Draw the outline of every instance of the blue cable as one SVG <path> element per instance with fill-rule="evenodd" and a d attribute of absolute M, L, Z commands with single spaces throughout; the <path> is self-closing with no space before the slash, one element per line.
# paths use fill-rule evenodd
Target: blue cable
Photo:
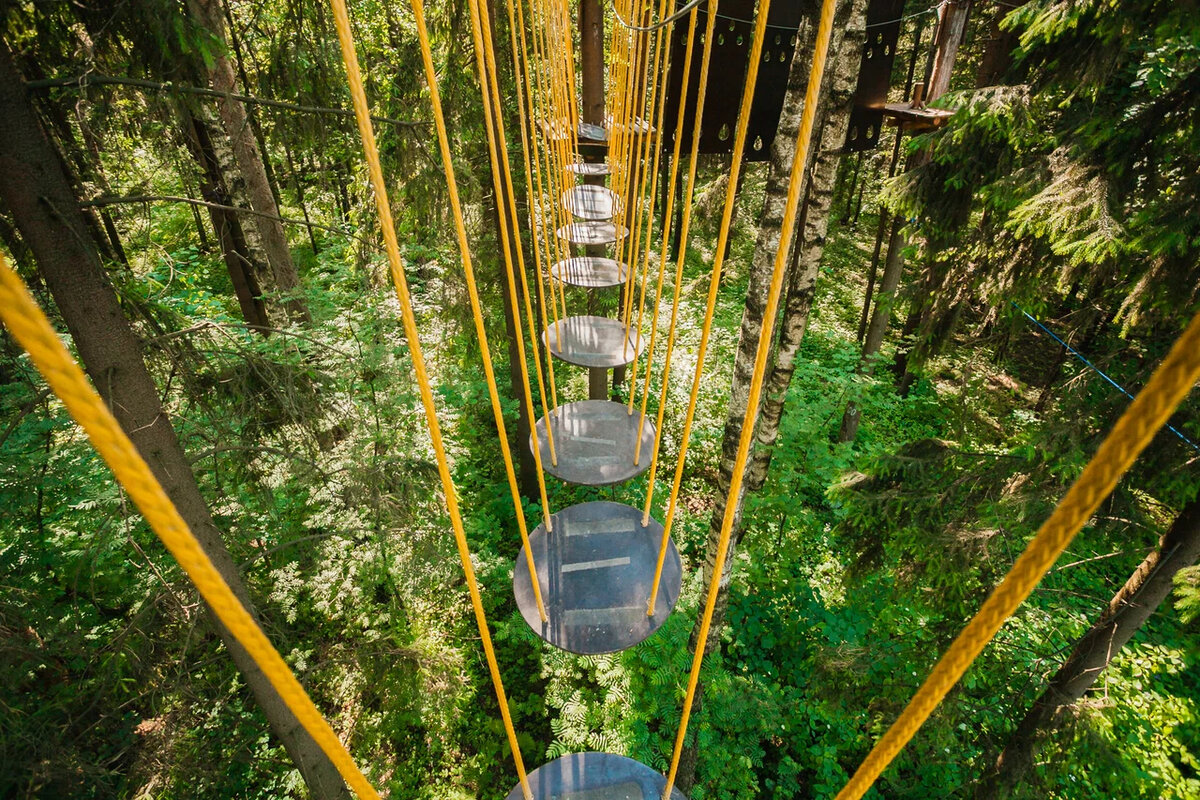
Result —
<path fill-rule="evenodd" d="M 1031 315 L 1015 302 L 1010 300 L 1011 305 L 1015 308 L 1084 364 L 1098 374 L 1106 381 L 1121 392 L 1132 401 L 1135 396 L 1097 367 L 1090 361 L 1060 338 L 1051 330 L 1041 322 Z M 1186 436 L 1172 425 L 1168 424 L 1165 427 L 1194 449 L 1200 452 L 1200 446 Z"/>

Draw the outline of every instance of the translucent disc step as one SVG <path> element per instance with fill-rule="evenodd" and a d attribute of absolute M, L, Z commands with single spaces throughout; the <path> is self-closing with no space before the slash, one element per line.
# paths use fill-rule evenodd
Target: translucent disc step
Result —
<path fill-rule="evenodd" d="M 587 288 L 604 288 L 621 285 L 628 279 L 628 269 L 626 265 L 612 258 L 591 256 L 582 256 L 562 260 L 551 266 L 551 274 L 556 280 L 569 285 Z"/>
<path fill-rule="evenodd" d="M 653 617 L 646 612 L 664 526 L 652 519 L 643 527 L 641 510 L 608 500 L 576 504 L 552 515 L 553 532 L 547 533 L 543 524 L 530 533 L 531 548 L 548 621 L 542 623 L 533 593 L 524 550 L 517 553 L 513 581 L 514 595 L 525 621 L 542 639 L 562 649 L 579 654 L 596 654 L 620 651 L 636 645 L 655 632 L 669 616 L 679 596 L 681 581 L 681 560 L 673 542 L 669 542 Z"/>
<path fill-rule="evenodd" d="M 543 345 L 557 358 L 578 366 L 601 368 L 610 368 L 630 363 L 646 343 L 635 330 L 626 331 L 624 323 L 618 319 L 585 315 L 568 317 L 551 324 L 542 334 Z"/>
<path fill-rule="evenodd" d="M 533 800 L 661 800 L 666 784 L 666 778 L 647 766 L 624 756 L 594 752 L 567 754 L 539 767 L 527 776 Z M 522 788 L 518 783 L 505 800 L 524 800 Z M 670 800 L 688 800 L 683 793 L 673 786 Z"/>
<path fill-rule="evenodd" d="M 603 400 L 585 400 L 562 405 L 552 411 L 549 416 L 558 464 L 552 464 L 546 431 L 547 416 L 538 420 L 535 427 L 537 440 L 545 472 L 568 483 L 592 486 L 604 486 L 629 480 L 649 469 L 656 433 L 650 414 L 638 430 L 640 415 L 636 407 L 632 415 L 628 414 L 625 404 Z M 640 437 L 641 447 L 637 466 L 633 463 L 636 443 Z M 534 444 L 531 434 L 530 447 Z"/>
<path fill-rule="evenodd" d="M 562 199 L 564 208 L 574 216 L 588 221 L 609 220 L 621 212 L 621 201 L 617 194 L 606 187 L 591 185 L 578 185 L 563 192 Z"/>
<path fill-rule="evenodd" d="M 577 175 L 586 176 L 602 176 L 607 175 L 611 172 L 608 164 L 603 162 L 573 162 L 566 166 L 567 170 Z"/>
<path fill-rule="evenodd" d="M 628 235 L 629 231 L 625 226 L 603 221 L 587 221 L 572 223 L 561 227 L 556 231 L 556 235 L 572 244 L 584 246 L 591 245 L 605 245 L 614 243 Z"/>

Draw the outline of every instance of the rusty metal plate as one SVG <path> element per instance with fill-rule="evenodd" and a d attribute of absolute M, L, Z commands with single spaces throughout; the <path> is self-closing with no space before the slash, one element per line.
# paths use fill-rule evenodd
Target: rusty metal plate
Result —
<path fill-rule="evenodd" d="M 628 267 L 623 263 L 611 258 L 590 256 L 582 256 L 561 260 L 552 266 L 550 272 L 555 279 L 566 284 L 586 288 L 607 288 L 624 284 L 628 278 Z"/>
<path fill-rule="evenodd" d="M 576 217 L 589 221 L 609 220 L 618 215 L 622 209 L 621 199 L 615 192 L 603 186 L 585 184 L 573 187 L 563 192 L 562 201 L 564 208 Z"/>
<path fill-rule="evenodd" d="M 699 149 L 701 153 L 731 153 L 743 92 L 756 11 L 756 0 L 721 0 L 715 28 Z M 744 158 L 748 161 L 767 161 L 778 126 L 798 29 L 804 10 L 812 7 L 797 0 L 781 0 L 770 5 L 762 57 L 751 110 Z M 687 23 L 676 23 L 672 36 L 671 69 L 668 77 L 665 119 L 675 120 L 678 114 L 686 48 Z M 703 34 L 707 23 L 705 10 L 700 8 L 683 128 L 686 147 L 690 145 L 698 96 Z M 660 138 L 664 150 L 674 145 L 674 127 L 672 123 Z"/>
<path fill-rule="evenodd" d="M 570 223 L 557 229 L 556 235 L 572 244 L 581 246 L 613 244 L 630 233 L 627 227 L 610 222 L 596 221 Z"/>
<path fill-rule="evenodd" d="M 887 101 L 906 0 L 870 0 L 866 18 L 867 30 L 860 63 L 858 79 L 847 129 L 847 137 L 843 150 L 848 153 L 871 150 L 877 147 L 884 118 L 884 107 Z"/>
<path fill-rule="evenodd" d="M 587 315 L 562 318 L 549 326 L 542 334 L 543 345 L 556 357 L 571 364 L 592 368 L 610 368 L 625 365 L 633 361 L 647 342 L 634 328 L 627 331 L 624 323 L 619 319 Z"/>
<path fill-rule="evenodd" d="M 531 551 L 548 620 L 542 623 L 537 607 L 524 551 L 517 553 L 512 584 L 517 604 L 527 624 L 545 641 L 567 651 L 583 655 L 616 652 L 633 647 L 652 635 L 666 621 L 679 597 L 682 573 L 680 556 L 673 542 L 669 540 L 653 616 L 646 614 L 664 526 L 652 518 L 643 526 L 641 509 L 605 500 L 573 505 L 552 515 L 552 533 L 541 524 L 529 534 Z"/>
<path fill-rule="evenodd" d="M 587 752 L 562 756 L 530 772 L 527 777 L 533 800 L 661 800 L 666 784 L 665 778 L 653 769 L 627 757 L 607 753 Z M 508 795 L 506 800 L 524 800 L 523 788 L 518 784 Z M 684 794 L 673 786 L 670 800 L 688 800 Z"/>
<path fill-rule="evenodd" d="M 638 476 L 649 468 L 655 440 L 655 429 L 648 414 L 639 431 L 640 415 L 636 409 L 633 414 L 627 413 L 626 404 L 604 400 L 587 400 L 564 404 L 551 411 L 550 416 L 557 464 L 552 462 L 546 431 L 547 417 L 540 418 L 536 424 L 536 443 L 539 448 L 545 472 L 569 483 L 591 486 L 605 486 L 626 481 Z M 639 462 L 634 464 L 635 447 L 639 438 L 641 442 Z M 533 435 L 529 446 L 534 447 Z"/>

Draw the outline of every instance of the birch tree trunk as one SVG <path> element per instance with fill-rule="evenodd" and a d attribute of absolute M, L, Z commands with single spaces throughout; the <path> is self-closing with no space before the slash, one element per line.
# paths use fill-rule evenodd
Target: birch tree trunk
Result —
<path fill-rule="evenodd" d="M 228 97 L 216 101 L 219 116 L 229 140 L 241 174 L 244 179 L 250 206 L 256 213 L 249 227 L 256 229 L 270 266 L 273 279 L 271 285 L 285 297 L 285 307 L 293 321 L 310 322 L 310 315 L 301 294 L 299 277 L 290 252 L 272 187 L 244 105 L 241 101 Z M 223 48 L 229 45 L 220 0 L 188 0 L 188 9 L 197 23 L 206 28 Z M 238 91 L 233 67 L 226 53 L 219 48 L 206 63 L 209 80 L 214 90 L 231 93 Z"/>
<path fill-rule="evenodd" d="M 865 0 L 841 2 L 835 19 L 830 64 L 823 82 L 815 128 L 821 138 L 810 151 L 806 184 L 807 212 L 794 240 L 795 258 L 790 263 L 779 324 L 768 367 L 754 447 L 742 493 L 737 498 L 733 534 L 707 641 L 699 643 L 699 620 L 692 631 L 690 649 L 702 646 L 707 654 L 719 647 L 746 491 L 757 491 L 763 484 L 777 436 L 796 355 L 804 333 L 824 244 L 837 167 L 864 37 Z M 754 356 L 758 344 L 774 260 L 779 245 L 788 184 L 811 65 L 816 26 L 807 18 L 799 31 L 778 131 L 773 146 L 731 387 L 716 499 L 706 551 L 704 583 L 712 581 L 718 540 L 727 502 L 737 445 L 747 411 Z M 698 758 L 698 729 L 682 751 L 677 783 L 685 792 L 693 786 Z M 693 712 L 699 726 L 704 690 L 700 683 Z"/>
<path fill-rule="evenodd" d="M 811 149 L 804 191 L 807 205 L 802 227 L 798 227 L 777 326 L 774 332 L 753 447 L 741 494 L 736 500 L 734 526 L 707 650 L 715 649 L 728 599 L 728 586 L 741 529 L 741 518 L 746 493 L 759 490 L 765 482 L 798 352 L 806 327 L 824 246 L 834 185 L 863 43 L 865 0 L 842 3 L 836 20 L 829 67 L 823 84 L 815 130 L 820 137 Z M 722 458 L 706 553 L 705 581 L 710 580 L 739 440 L 747 411 L 749 390 L 775 255 L 778 248 L 787 188 L 810 66 L 814 30 L 811 25 L 798 39 L 779 128 L 774 144 L 741 327 L 722 448 Z"/>
<path fill-rule="evenodd" d="M 1004 747 L 991 774 L 976 784 L 976 799 L 985 800 L 1005 796 L 1031 770 L 1037 748 L 1052 732 L 1058 723 L 1095 683 L 1124 646 L 1170 594 L 1174 577 L 1180 570 L 1195 564 L 1200 555 L 1200 499 L 1187 504 L 1161 539 L 1158 548 L 1148 555 L 1114 596 L 1100 617 L 1077 642 L 1070 655 L 1029 710 Z"/>
<path fill-rule="evenodd" d="M 269 268 L 256 231 L 243 225 L 237 214 L 224 208 L 209 208 L 208 213 L 245 321 L 249 325 L 263 332 L 271 323 L 262 290 L 263 281 L 272 282 Z M 219 148 L 223 143 L 220 136 L 213 136 L 211 127 L 190 111 L 182 109 L 179 116 L 185 142 L 190 152 L 201 168 L 200 193 L 206 201 L 223 206 L 248 207 L 241 193 L 242 183 L 226 178 L 232 165 L 228 148 Z"/>
<path fill-rule="evenodd" d="M 0 199 L 6 205 L 32 254 L 75 343 L 91 381 L 153 471 L 219 572 L 249 611 L 254 612 L 246 588 L 214 522 L 141 355 L 141 344 L 124 314 L 102 262 L 96 239 L 83 215 L 63 164 L 37 120 L 6 46 L 0 45 Z M 350 795 L 337 771 L 294 717 L 246 651 L 214 618 L 214 625 L 271 728 L 296 763 L 315 798 L 348 800 Z"/>

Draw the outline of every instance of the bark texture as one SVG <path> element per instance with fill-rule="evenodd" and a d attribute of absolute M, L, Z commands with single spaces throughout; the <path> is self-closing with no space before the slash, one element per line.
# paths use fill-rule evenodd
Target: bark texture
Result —
<path fill-rule="evenodd" d="M 217 110 L 245 184 L 251 208 L 257 212 L 250 225 L 257 231 L 270 266 L 274 288 L 285 297 L 285 306 L 292 320 L 309 321 L 309 313 L 301 295 L 300 280 L 290 252 L 282 224 L 277 218 L 281 216 L 245 106 L 241 101 L 228 96 L 217 101 Z M 193 18 L 210 32 L 223 48 L 229 44 L 220 0 L 189 0 L 188 6 Z M 208 70 L 208 78 L 214 90 L 228 94 L 237 93 L 237 86 L 234 68 L 225 52 L 219 49 L 212 54 Z"/>
<path fill-rule="evenodd" d="M 891 318 L 895 297 L 903 272 L 903 249 L 907 243 L 898 222 L 894 222 L 889 240 L 884 272 L 864 344 L 858 372 L 863 375 L 870 374 Z M 930 77 L 925 95 L 926 102 L 933 102 L 947 91 L 958 50 L 964 38 L 972 4 L 971 0 L 949 0 L 939 7 L 939 19 L 935 39 L 935 47 L 930 62 Z M 845 410 L 838 438 L 840 442 L 854 441 L 859 426 L 860 410 L 852 399 Z M 914 170 L 927 163 L 930 157 L 928 150 L 911 155 L 906 166 L 906 171 Z M 907 369 L 907 349 L 902 346 L 897 358 L 900 371 Z M 923 302 L 920 298 L 914 298 L 914 309 L 919 309 Z M 927 275 L 921 282 L 921 286 L 928 285 Z"/>
<path fill-rule="evenodd" d="M 1171 593 L 1174 577 L 1181 569 L 1191 566 L 1200 558 L 1200 500 L 1193 500 L 1181 512 L 1161 539 L 1158 548 L 1148 555 L 1114 596 L 1100 617 L 1077 642 L 1070 655 L 1017 727 L 997 760 L 993 773 L 977 784 L 976 797 L 980 800 L 1003 797 L 1029 773 L 1038 747 L 1072 708 L 1096 682 L 1110 662 Z"/>
<path fill-rule="evenodd" d="M 798 352 L 806 327 L 824 246 L 840 153 L 838 149 L 844 137 L 863 38 L 864 1 L 844 2 L 839 9 L 816 122 L 814 146 L 810 149 L 808 177 L 802 192 L 807 206 L 797 230 L 776 329 L 772 333 L 772 346 L 751 456 L 740 496 L 735 499 L 734 526 L 716 610 L 706 649 L 710 653 L 719 643 L 746 492 L 758 491 L 765 482 Z M 773 264 L 779 244 L 788 181 L 795 154 L 795 144 L 809 75 L 815 26 L 810 24 L 799 36 L 778 133 L 774 141 L 737 350 L 724 435 L 716 501 L 711 521 L 706 555 L 705 582 L 710 581 L 739 441 L 746 415 L 755 354 L 763 320 Z"/>
<path fill-rule="evenodd" d="M 212 518 L 141 355 L 141 344 L 123 313 L 103 265 L 95 238 L 80 209 L 63 164 L 37 121 L 6 46 L 0 45 L 0 194 L 28 246 L 74 340 L 88 375 L 140 452 L 219 571 L 247 608 L 251 609 L 248 592 Z M 283 703 L 249 656 L 214 618 L 214 624 L 276 736 L 292 756 L 316 798 L 349 798 L 348 791 L 334 768 Z"/>
<path fill-rule="evenodd" d="M 272 324 L 262 292 L 263 280 L 271 281 L 269 268 L 256 231 L 252 226 L 247 231 L 236 213 L 224 208 L 209 207 L 208 213 L 246 323 L 264 329 Z M 205 201 L 227 207 L 247 207 L 243 196 L 235 197 L 233 192 L 244 188 L 234 169 L 232 178 L 226 178 L 232 166 L 231 154 L 220 136 L 213 136 L 211 125 L 185 109 L 180 115 L 184 138 L 189 150 L 202 169 L 199 189 Z"/>

